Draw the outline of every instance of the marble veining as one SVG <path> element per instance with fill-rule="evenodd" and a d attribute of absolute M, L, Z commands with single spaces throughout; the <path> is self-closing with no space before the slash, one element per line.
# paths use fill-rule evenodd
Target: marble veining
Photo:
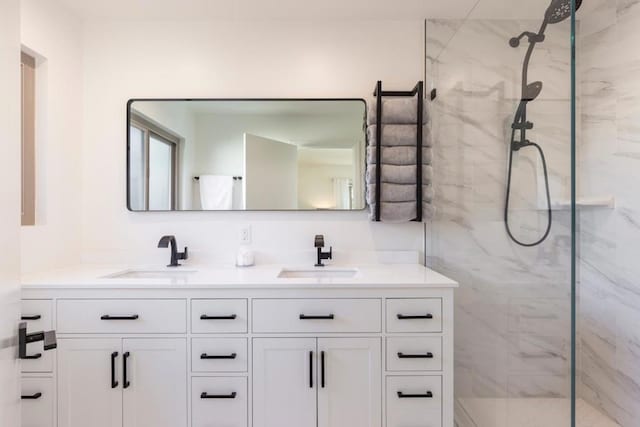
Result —
<path fill-rule="evenodd" d="M 590 0 L 581 14 L 581 32 L 578 39 L 578 62 L 581 116 L 578 145 L 579 183 L 582 194 L 607 194 L 616 197 L 616 209 L 581 212 L 579 219 L 580 238 L 579 255 L 579 395 L 624 427 L 637 426 L 640 415 L 640 338 L 636 328 L 640 321 L 640 266 L 637 261 L 640 235 L 640 195 L 635 184 L 640 175 L 640 82 L 637 77 L 640 70 L 640 52 L 637 48 L 640 38 L 637 31 L 640 20 L 640 0 Z"/>

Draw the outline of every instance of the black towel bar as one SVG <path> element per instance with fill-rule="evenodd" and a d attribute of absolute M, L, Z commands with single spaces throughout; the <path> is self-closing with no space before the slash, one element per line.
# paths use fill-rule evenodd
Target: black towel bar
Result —
<path fill-rule="evenodd" d="M 241 176 L 233 176 L 233 180 L 235 181 L 236 180 L 241 180 L 244 178 Z M 200 180 L 200 176 L 195 176 L 192 178 L 196 181 L 199 181 Z"/>

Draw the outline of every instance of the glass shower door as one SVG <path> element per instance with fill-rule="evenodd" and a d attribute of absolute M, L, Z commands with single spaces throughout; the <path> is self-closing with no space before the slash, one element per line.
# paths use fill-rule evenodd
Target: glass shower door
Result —
<path fill-rule="evenodd" d="M 465 20 L 426 20 L 426 84 L 437 90 L 437 98 L 431 103 L 437 214 L 429 232 L 428 260 L 431 267 L 459 281 L 455 315 L 455 416 L 458 427 L 571 426 L 574 380 L 572 311 L 574 307 L 572 232 L 572 107 L 572 25 L 570 1 L 480 0 Z"/>

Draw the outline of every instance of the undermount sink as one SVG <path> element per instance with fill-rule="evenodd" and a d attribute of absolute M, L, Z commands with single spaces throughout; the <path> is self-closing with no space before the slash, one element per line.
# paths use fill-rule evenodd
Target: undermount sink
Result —
<path fill-rule="evenodd" d="M 192 274 L 196 272 L 195 270 L 126 270 L 105 276 L 102 278 L 119 279 L 171 279 L 175 280 L 186 279 Z"/>
<path fill-rule="evenodd" d="M 353 268 L 344 268 L 340 269 L 336 268 L 327 268 L 319 267 L 314 269 L 282 269 L 276 277 L 281 278 L 350 278 L 354 277 L 358 272 L 358 270 Z"/>

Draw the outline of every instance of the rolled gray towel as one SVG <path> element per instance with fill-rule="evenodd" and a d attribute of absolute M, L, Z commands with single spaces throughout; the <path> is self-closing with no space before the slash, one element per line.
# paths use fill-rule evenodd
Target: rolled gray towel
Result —
<path fill-rule="evenodd" d="M 382 183 L 381 202 L 401 202 L 416 201 L 416 185 L 400 184 L 394 184 Z M 432 203 L 435 193 L 432 185 L 423 185 L 422 193 L 423 202 Z M 376 185 L 374 184 L 367 185 L 366 197 L 368 205 L 375 204 Z"/>
<path fill-rule="evenodd" d="M 382 124 L 417 124 L 417 105 L 418 99 L 417 96 L 412 98 L 400 97 L 382 98 Z M 377 123 L 377 99 L 373 98 L 368 103 L 367 125 L 373 124 Z M 429 117 L 427 110 L 427 102 L 424 102 L 422 123 L 428 123 Z"/>
<path fill-rule="evenodd" d="M 395 223 L 402 223 L 411 221 L 415 219 L 417 215 L 416 202 L 398 202 L 394 203 L 386 202 L 381 202 L 381 207 L 380 218 L 382 222 Z M 427 203 L 423 203 L 422 212 L 422 221 L 432 220 L 435 217 L 436 211 L 435 207 L 431 204 Z M 375 203 L 370 206 L 370 212 L 369 217 L 371 221 L 375 220 Z"/>
<path fill-rule="evenodd" d="M 415 147 L 417 143 L 417 125 L 395 124 L 382 124 L 382 146 L 411 146 Z M 378 125 L 373 124 L 367 127 L 368 146 L 376 146 L 377 136 L 376 130 Z M 432 139 L 430 126 L 424 125 L 423 128 L 423 146 L 428 147 L 432 146 Z"/>
<path fill-rule="evenodd" d="M 384 165 L 412 165 L 416 164 L 416 147 L 409 147 L 399 146 L 397 147 L 382 147 L 381 152 L 381 163 Z M 377 164 L 376 160 L 377 147 L 373 146 L 369 146 L 367 149 L 367 164 Z M 423 147 L 422 152 L 422 163 L 428 165 L 432 163 L 432 151 L 430 147 Z"/>
<path fill-rule="evenodd" d="M 382 165 L 381 182 L 396 184 L 416 184 L 416 165 L 407 165 L 403 166 L 393 165 Z M 422 167 L 422 184 L 429 184 L 432 182 L 433 174 L 432 166 L 424 165 Z M 377 165 L 367 165 L 366 176 L 366 184 L 376 184 L 376 173 Z"/>

